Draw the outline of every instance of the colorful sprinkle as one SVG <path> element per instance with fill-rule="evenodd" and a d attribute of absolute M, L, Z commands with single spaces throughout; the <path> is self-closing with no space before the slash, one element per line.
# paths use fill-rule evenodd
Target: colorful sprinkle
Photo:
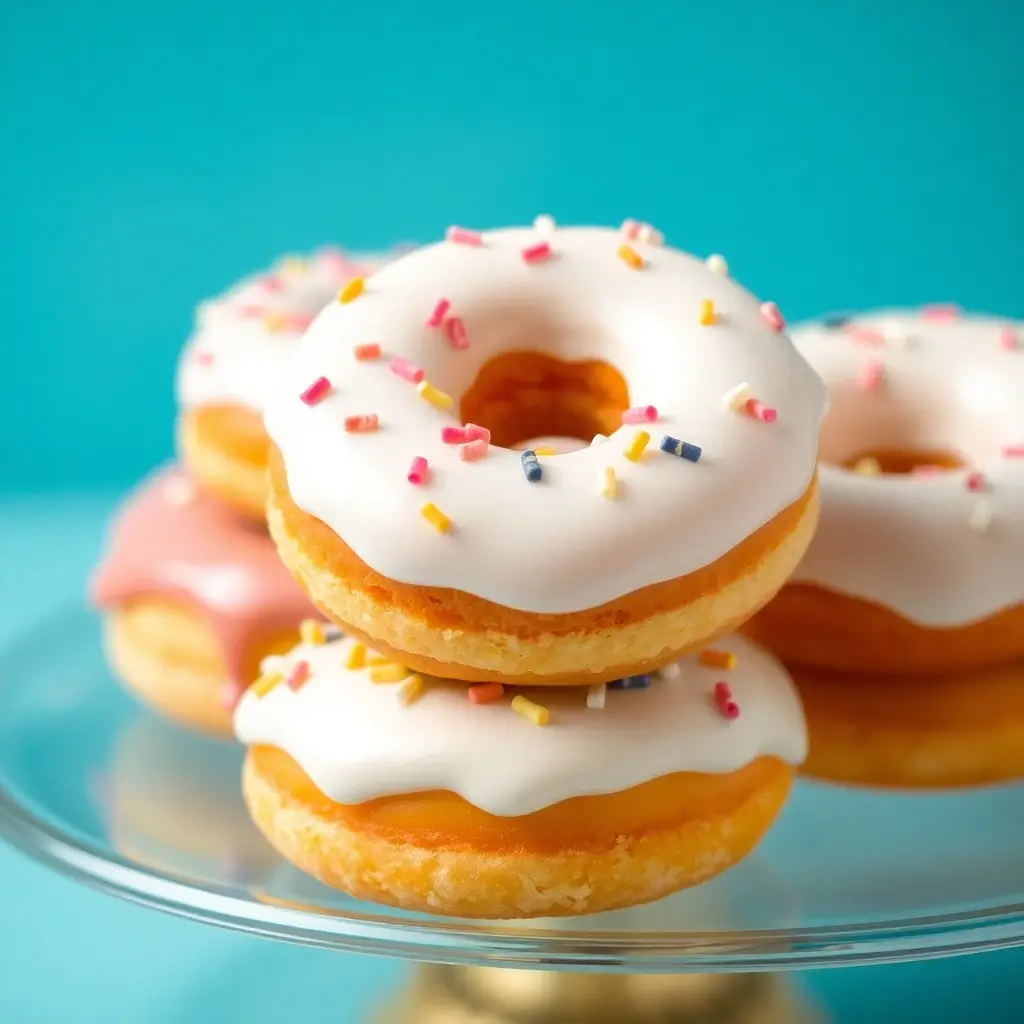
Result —
<path fill-rule="evenodd" d="M 733 652 L 716 649 L 705 649 L 700 652 L 698 659 L 700 665 L 705 666 L 718 668 L 726 670 L 731 670 L 736 665 L 736 656 Z"/>
<path fill-rule="evenodd" d="M 677 679 L 681 676 L 682 672 L 680 665 L 676 662 L 672 662 L 658 670 L 659 677 L 664 680 L 672 680 Z"/>
<path fill-rule="evenodd" d="M 981 498 L 976 501 L 968 517 L 968 524 L 971 529 L 978 533 L 985 533 L 991 524 L 993 516 L 993 512 L 991 504 L 987 499 Z"/>
<path fill-rule="evenodd" d="M 342 304 L 348 304 L 363 294 L 365 287 L 365 279 L 362 277 L 354 277 L 345 284 L 340 290 L 338 294 L 338 301 Z"/>
<path fill-rule="evenodd" d="M 208 366 L 212 364 L 214 360 L 214 356 L 211 352 L 203 351 L 196 351 L 193 356 L 193 358 L 199 365 Z"/>
<path fill-rule="evenodd" d="M 451 317 L 446 320 L 444 324 L 444 328 L 446 336 L 451 346 L 457 350 L 466 350 L 469 346 L 469 342 L 468 337 L 464 323 L 461 318 L 455 317 Z"/>
<path fill-rule="evenodd" d="M 485 427 L 470 423 L 465 425 L 465 437 L 466 441 L 484 440 L 490 444 L 491 436 L 490 430 Z"/>
<path fill-rule="evenodd" d="M 643 259 L 634 249 L 629 246 L 624 244 L 617 251 L 618 257 L 631 268 L 635 270 L 643 269 L 645 263 Z"/>
<path fill-rule="evenodd" d="M 425 326 L 429 328 L 437 328 L 442 325 L 445 316 L 451 304 L 449 300 L 445 298 L 439 298 L 425 322 Z"/>
<path fill-rule="evenodd" d="M 325 636 L 324 631 L 320 622 L 314 619 L 306 619 L 300 622 L 299 631 L 301 642 L 314 645 L 322 645 L 325 641 Z"/>
<path fill-rule="evenodd" d="M 735 411 L 746 411 L 747 402 L 752 399 L 753 395 L 750 385 L 744 382 L 738 385 L 733 388 L 723 396 L 723 402 L 726 407 Z"/>
<path fill-rule="evenodd" d="M 541 481 L 543 473 L 543 471 L 536 454 L 533 450 L 527 450 L 521 453 L 521 461 L 524 474 L 527 480 L 532 483 Z"/>
<path fill-rule="evenodd" d="M 822 318 L 822 324 L 826 329 L 833 330 L 844 328 L 850 323 L 850 317 L 846 314 L 839 313 L 835 314 L 829 314 Z"/>
<path fill-rule="evenodd" d="M 662 438 L 660 445 L 661 451 L 694 462 L 699 461 L 703 448 L 667 435 Z"/>
<path fill-rule="evenodd" d="M 549 215 L 543 214 L 535 217 L 533 224 L 534 230 L 539 234 L 549 237 L 554 234 L 556 226 L 554 219 Z"/>
<path fill-rule="evenodd" d="M 771 330 L 778 333 L 783 331 L 785 327 L 785 321 L 775 302 L 765 302 L 760 307 L 760 314 L 762 319 Z"/>
<path fill-rule="evenodd" d="M 326 397 L 331 390 L 332 386 L 329 380 L 324 376 L 320 376 L 299 395 L 302 402 L 311 407 L 316 405 Z"/>
<path fill-rule="evenodd" d="M 714 325 L 716 318 L 716 314 L 713 301 L 709 298 L 701 301 L 699 309 L 699 323 L 704 326 Z"/>
<path fill-rule="evenodd" d="M 450 409 L 453 404 L 453 400 L 450 396 L 436 388 L 425 380 L 420 380 L 417 384 L 417 388 L 418 394 L 434 407 L 443 411 Z"/>
<path fill-rule="evenodd" d="M 269 313 L 264 315 L 263 320 L 264 327 L 270 332 L 275 333 L 281 330 L 287 325 L 288 321 L 287 317 L 280 313 Z"/>
<path fill-rule="evenodd" d="M 656 407 L 650 405 L 641 407 L 635 407 L 625 410 L 622 414 L 622 424 L 636 424 L 646 422 L 652 422 L 656 420 L 658 416 Z"/>
<path fill-rule="evenodd" d="M 452 226 L 447 229 L 446 236 L 446 240 L 453 243 L 474 246 L 480 246 L 482 243 L 482 234 L 478 232 L 456 226 Z"/>
<path fill-rule="evenodd" d="M 586 701 L 586 705 L 588 709 L 600 710 L 605 708 L 607 687 L 605 683 L 602 683 L 589 686 Z"/>
<path fill-rule="evenodd" d="M 714 700 L 717 707 L 721 714 L 726 718 L 731 720 L 737 718 L 740 712 L 739 706 L 735 701 L 728 683 L 721 681 L 715 684 L 713 692 Z"/>
<path fill-rule="evenodd" d="M 958 319 L 960 312 L 960 308 L 954 304 L 933 304 L 921 307 L 920 314 L 923 319 L 934 322 L 949 322 Z"/>
<path fill-rule="evenodd" d="M 705 261 L 706 265 L 711 272 L 721 276 L 728 276 L 728 266 L 724 257 L 719 254 L 711 254 Z"/>
<path fill-rule="evenodd" d="M 764 404 L 760 401 L 754 398 L 749 398 L 746 402 L 744 406 L 745 411 L 754 418 L 765 423 L 772 423 L 776 421 L 777 417 L 777 410 Z"/>
<path fill-rule="evenodd" d="M 535 454 L 539 457 L 549 457 L 558 454 L 555 448 L 548 446 L 538 446 L 533 449 Z"/>
<path fill-rule="evenodd" d="M 620 233 L 626 238 L 632 240 L 637 238 L 641 224 L 637 221 L 632 219 L 625 219 L 620 226 Z"/>
<path fill-rule="evenodd" d="M 367 666 L 391 664 L 393 659 L 379 653 L 373 652 L 368 652 L 366 656 L 365 662 Z"/>
<path fill-rule="evenodd" d="M 885 370 L 884 365 L 880 362 L 872 360 L 863 364 L 858 374 L 858 383 L 861 389 L 865 391 L 873 391 L 878 389 L 882 383 L 884 379 Z"/>
<path fill-rule="evenodd" d="M 966 489 L 973 492 L 983 491 L 987 489 L 987 480 L 983 473 L 979 471 L 971 471 L 966 476 L 964 481 Z"/>
<path fill-rule="evenodd" d="M 424 693 L 426 688 L 423 679 L 419 675 L 413 674 L 404 680 L 398 688 L 396 694 L 397 699 L 401 705 L 407 707 L 419 700 Z"/>
<path fill-rule="evenodd" d="M 421 514 L 435 529 L 438 533 L 447 533 L 451 527 L 451 522 L 449 518 L 434 505 L 428 502 L 422 506 L 420 510 Z"/>
<path fill-rule="evenodd" d="M 632 676 L 626 677 L 614 680 L 607 684 L 608 689 L 613 690 L 622 690 L 645 689 L 651 685 L 651 676 L 644 673 Z"/>
<path fill-rule="evenodd" d="M 344 427 L 346 432 L 353 433 L 361 433 L 374 432 L 379 429 L 379 420 L 377 414 L 360 414 L 349 416 L 344 419 Z"/>
<path fill-rule="evenodd" d="M 624 450 L 624 454 L 627 459 L 633 462 L 638 462 L 642 455 L 651 438 L 649 433 L 643 430 L 637 430 L 627 446 Z"/>
<path fill-rule="evenodd" d="M 324 623 L 323 626 L 325 641 L 329 642 L 336 641 L 342 638 L 344 634 L 340 627 L 332 623 Z"/>
<path fill-rule="evenodd" d="M 256 681 L 252 683 L 249 689 L 257 698 L 263 698 L 284 681 L 283 675 L 277 672 L 260 676 Z"/>
<path fill-rule="evenodd" d="M 379 359 L 382 353 L 380 345 L 376 343 L 370 343 L 354 346 L 353 352 L 357 361 L 367 361 Z"/>
<path fill-rule="evenodd" d="M 908 326 L 898 321 L 888 321 L 880 328 L 883 341 L 895 347 L 909 348 L 915 344 L 915 338 Z"/>
<path fill-rule="evenodd" d="M 1002 455 L 1006 458 L 1024 458 L 1024 444 L 1018 444 L 1009 446 L 1003 448 Z"/>
<path fill-rule="evenodd" d="M 351 670 L 356 670 L 364 668 L 366 664 L 366 648 L 362 643 L 354 642 L 348 653 L 345 663 L 345 668 Z"/>
<path fill-rule="evenodd" d="M 395 683 L 400 682 L 408 677 L 410 673 L 407 667 L 399 663 L 392 662 L 370 668 L 370 681 L 374 683 Z"/>
<path fill-rule="evenodd" d="M 877 459 L 870 457 L 865 457 L 858 460 L 853 467 L 853 472 L 858 475 L 865 476 L 876 476 L 882 473 L 881 465 Z"/>
<path fill-rule="evenodd" d="M 852 324 L 847 327 L 847 334 L 850 340 L 855 343 L 873 346 L 882 346 L 885 342 L 885 338 L 882 332 L 876 328 Z"/>
<path fill-rule="evenodd" d="M 614 467 L 603 467 L 601 474 L 601 482 L 600 493 L 603 498 L 613 499 L 617 497 L 619 489 Z"/>
<path fill-rule="evenodd" d="M 441 439 L 443 443 L 452 445 L 465 443 L 469 439 L 465 428 L 450 425 L 441 427 Z"/>
<path fill-rule="evenodd" d="M 418 385 L 424 380 L 425 374 L 424 370 L 399 356 L 395 356 L 389 361 L 388 365 L 391 372 L 405 380 Z"/>
<path fill-rule="evenodd" d="M 548 708 L 538 704 L 521 695 L 516 695 L 511 702 L 511 708 L 519 715 L 537 726 L 543 726 L 548 724 L 550 716 Z"/>
<path fill-rule="evenodd" d="M 407 475 L 408 482 L 414 485 L 420 485 L 426 482 L 428 471 L 428 463 L 426 458 L 421 456 L 416 456 L 412 461 L 409 469 Z"/>
<path fill-rule="evenodd" d="M 661 232 L 648 223 L 642 223 L 640 226 L 636 236 L 637 240 L 643 243 L 653 245 L 660 245 L 664 240 Z"/>
<path fill-rule="evenodd" d="M 528 264 L 533 264 L 543 262 L 549 259 L 552 255 L 552 250 L 550 245 L 547 241 L 543 241 L 524 248 L 521 252 L 522 259 Z"/>
<path fill-rule="evenodd" d="M 497 682 L 491 682 L 470 686 L 467 690 L 467 697 L 469 701 L 475 704 L 482 704 L 492 702 L 501 698 L 504 693 L 504 688 L 502 684 Z"/>
<path fill-rule="evenodd" d="M 285 680 L 286 684 L 292 691 L 297 692 L 303 687 L 310 677 L 310 666 L 308 661 L 304 660 L 299 660 L 294 664 Z"/>
<path fill-rule="evenodd" d="M 999 343 L 1001 348 L 1006 351 L 1014 351 L 1021 348 L 1021 341 L 1016 331 L 1010 327 L 1006 327 L 1001 330 L 999 337 Z"/>
<path fill-rule="evenodd" d="M 470 462 L 478 461 L 486 457 L 489 453 L 489 443 L 481 438 L 464 444 L 460 449 L 460 457 L 463 461 Z"/>

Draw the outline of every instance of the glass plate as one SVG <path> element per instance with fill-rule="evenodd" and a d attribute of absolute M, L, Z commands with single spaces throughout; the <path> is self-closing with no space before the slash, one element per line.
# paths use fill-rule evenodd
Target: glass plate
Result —
<path fill-rule="evenodd" d="M 102 656 L 98 620 L 84 610 L 72 610 L 0 651 L 0 835 L 49 866 L 121 897 L 204 922 L 306 944 L 449 963 L 642 972 L 782 969 L 920 958 L 1024 944 L 1024 786 L 1005 786 L 945 794 L 880 793 L 801 783 L 761 847 L 740 866 L 709 883 L 646 907 L 573 919 L 489 923 L 439 918 L 354 901 L 302 875 L 278 859 L 248 821 L 239 793 L 240 750 L 231 744 L 192 736 L 142 711 L 113 681 Z"/>

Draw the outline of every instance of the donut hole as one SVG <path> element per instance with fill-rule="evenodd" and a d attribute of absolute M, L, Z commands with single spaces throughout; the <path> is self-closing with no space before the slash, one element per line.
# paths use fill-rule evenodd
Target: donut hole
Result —
<path fill-rule="evenodd" d="M 871 448 L 859 451 L 843 460 L 842 467 L 860 473 L 871 475 L 916 475 L 931 472 L 955 470 L 964 467 L 967 463 L 964 457 L 954 451 L 893 448 Z"/>
<path fill-rule="evenodd" d="M 575 438 L 589 443 L 596 434 L 610 435 L 622 425 L 622 412 L 629 408 L 629 392 L 623 376 L 615 367 L 601 360 L 566 361 L 539 351 L 523 350 L 503 353 L 484 363 L 460 399 L 461 422 L 484 426 L 490 431 L 492 445 L 513 449 L 532 438 L 543 437 Z"/>

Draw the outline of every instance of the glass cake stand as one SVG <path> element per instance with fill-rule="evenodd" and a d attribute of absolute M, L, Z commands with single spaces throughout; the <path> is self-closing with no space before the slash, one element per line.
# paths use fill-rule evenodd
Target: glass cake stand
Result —
<path fill-rule="evenodd" d="M 799 1021 L 777 974 L 788 969 L 920 959 L 1024 944 L 1024 785 L 935 794 L 878 792 L 800 783 L 776 826 L 750 859 L 710 883 L 648 906 L 576 919 L 484 922 L 434 917 L 358 902 L 316 883 L 281 861 L 250 824 L 238 792 L 242 751 L 232 744 L 189 735 L 141 710 L 114 682 L 101 653 L 98 620 L 78 608 L 52 620 L 0 652 L 0 835 L 40 862 L 96 888 L 180 916 L 297 943 L 404 958 L 447 966 L 427 968 L 386 1019 L 398 1022 L 709 1020 Z M 537 968 L 549 973 L 535 974 L 506 968 Z"/>

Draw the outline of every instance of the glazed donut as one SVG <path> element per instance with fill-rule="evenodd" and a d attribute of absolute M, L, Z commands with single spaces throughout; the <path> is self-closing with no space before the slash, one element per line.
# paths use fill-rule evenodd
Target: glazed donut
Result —
<path fill-rule="evenodd" d="M 716 650 L 680 663 L 645 688 L 567 688 L 526 695 L 504 692 L 498 683 L 475 688 L 416 676 L 394 663 L 380 663 L 352 638 L 301 645 L 285 658 L 269 658 L 236 709 L 235 734 L 248 747 L 242 790 L 255 823 L 283 857 L 318 879 L 355 896 L 414 910 L 477 918 L 557 916 L 595 912 L 649 901 L 712 877 L 746 856 L 774 820 L 790 787 L 793 768 L 806 754 L 801 708 L 785 671 L 771 656 L 735 635 L 718 643 Z"/>
<path fill-rule="evenodd" d="M 948 675 L 904 675 L 897 688 L 884 676 L 850 678 L 848 674 L 818 668 L 790 665 L 807 717 L 810 746 L 801 774 L 831 781 L 870 786 L 914 788 L 946 788 L 971 786 L 1024 778 L 1024 663 L 1016 663 Z"/>
<path fill-rule="evenodd" d="M 788 341 L 774 305 L 761 306 L 713 264 L 603 228 L 553 230 L 505 229 L 481 236 L 453 230 L 446 241 L 404 256 L 325 309 L 300 342 L 267 401 L 265 420 L 272 443 L 268 523 L 283 559 L 325 614 L 350 633 L 418 671 L 449 678 L 534 684 L 590 683 L 649 671 L 738 625 L 774 593 L 792 571 L 809 542 L 816 520 L 815 457 L 825 388 Z M 580 438 L 594 444 L 565 455 L 515 450 L 524 439 L 546 435 Z"/>
<path fill-rule="evenodd" d="M 1024 658 L 1024 330 L 1004 320 L 964 315 L 941 306 L 916 314 L 888 312 L 794 329 L 793 341 L 826 381 L 831 405 L 821 428 L 821 524 L 802 563 L 781 593 L 745 629 L 786 661 L 847 671 L 932 674 L 964 671 Z"/>
<path fill-rule="evenodd" d="M 245 686 L 255 677 L 260 660 L 270 652 L 288 650 L 298 638 L 300 622 L 317 614 L 281 564 L 266 531 L 239 519 L 210 495 L 200 492 L 182 471 L 170 467 L 154 474 L 130 497 L 111 525 L 104 556 L 91 584 L 91 601 L 105 613 L 105 641 L 108 657 L 120 678 L 148 703 L 182 723 L 204 731 L 230 734 L 232 709 Z"/>
<path fill-rule="evenodd" d="M 283 257 L 270 271 L 248 277 L 218 297 L 200 304 L 196 312 L 196 326 L 180 358 L 177 379 L 179 456 L 195 480 L 237 510 L 262 521 L 264 514 L 268 441 L 262 425 L 263 398 L 268 384 L 279 372 L 294 343 L 319 311 L 336 297 L 339 288 L 355 277 L 368 274 L 386 262 L 383 257 L 356 257 L 351 260 L 335 249 L 324 249 L 308 257 Z"/>

